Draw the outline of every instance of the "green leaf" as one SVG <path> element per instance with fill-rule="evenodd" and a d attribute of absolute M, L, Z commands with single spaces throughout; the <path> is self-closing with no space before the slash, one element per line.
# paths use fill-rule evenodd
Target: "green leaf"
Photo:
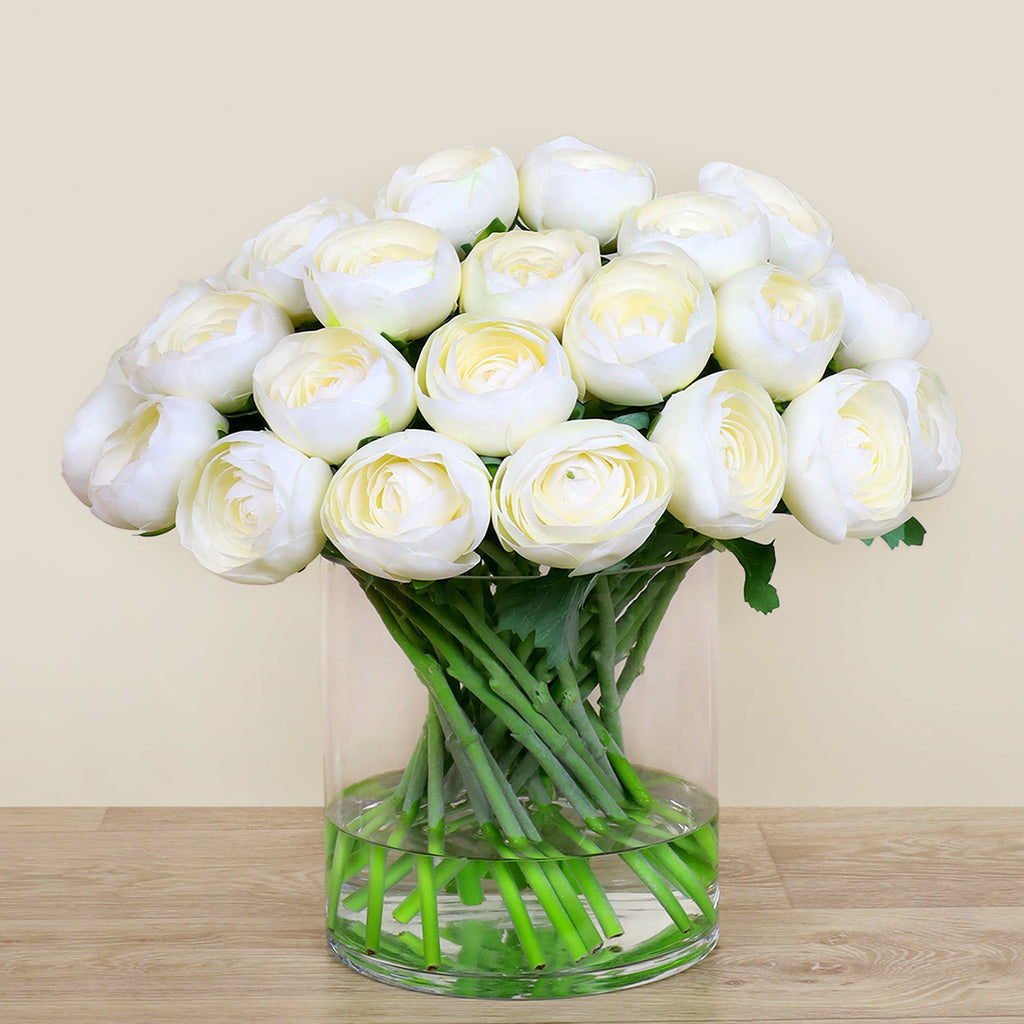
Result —
<path fill-rule="evenodd" d="M 143 537 L 155 537 L 163 535 L 175 529 L 174 523 L 170 526 L 156 530 L 139 532 L 136 536 Z"/>
<path fill-rule="evenodd" d="M 743 538 L 718 541 L 720 547 L 731 552 L 738 560 L 745 574 L 744 589 L 744 599 L 752 608 L 765 614 L 769 613 L 780 605 L 777 589 L 770 583 L 776 562 L 774 543 L 762 544 Z"/>
<path fill-rule="evenodd" d="M 649 413 L 641 410 L 625 414 L 614 418 L 613 422 L 630 426 L 640 431 L 645 431 L 650 424 L 651 417 Z"/>
<path fill-rule="evenodd" d="M 406 347 L 407 343 L 391 336 L 385 332 L 380 332 L 382 337 L 392 345 L 401 349 Z"/>
<path fill-rule="evenodd" d="M 509 230 L 504 223 L 498 218 L 494 218 L 478 235 L 474 241 L 473 245 L 475 245 L 492 234 L 497 233 L 504 233 Z"/>
<path fill-rule="evenodd" d="M 926 530 L 916 518 L 912 517 L 901 525 L 883 535 L 882 539 L 890 549 L 894 549 L 901 543 L 910 546 L 922 546 Z"/>
<path fill-rule="evenodd" d="M 576 420 L 585 417 L 586 407 L 583 402 L 577 400 L 573 410 L 569 418 L 571 420 Z"/>
<path fill-rule="evenodd" d="M 576 664 L 579 657 L 579 612 L 596 582 L 596 574 L 571 577 L 566 570 L 553 569 L 544 577 L 500 586 L 495 595 L 499 630 L 511 630 L 518 638 L 525 639 L 533 633 L 536 646 L 547 650 L 547 661 L 553 666 L 567 661 Z"/>
<path fill-rule="evenodd" d="M 492 479 L 493 479 L 497 471 L 503 460 L 501 457 L 487 456 L 480 456 L 481 460 L 487 469 Z"/>
<path fill-rule="evenodd" d="M 467 242 L 459 246 L 459 250 L 464 257 L 469 255 L 473 247 L 472 243 Z"/>

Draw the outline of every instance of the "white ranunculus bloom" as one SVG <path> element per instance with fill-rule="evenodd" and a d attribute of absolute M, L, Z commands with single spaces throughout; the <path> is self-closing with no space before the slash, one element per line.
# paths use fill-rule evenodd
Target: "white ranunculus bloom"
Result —
<path fill-rule="evenodd" d="M 891 358 L 914 358 L 923 350 L 931 335 L 931 325 L 900 290 L 851 270 L 848 266 L 832 266 L 812 277 L 813 284 L 837 288 L 842 297 L 844 314 L 842 341 L 835 355 L 835 364 L 840 368 L 860 368 L 868 363 Z"/>
<path fill-rule="evenodd" d="M 533 147 L 519 166 L 520 215 L 524 223 L 533 230 L 557 228 L 578 229 L 596 237 L 603 249 L 612 249 L 624 217 L 633 209 L 649 201 L 656 194 L 656 180 L 651 168 L 639 161 L 615 152 L 598 149 L 573 137 L 564 136 Z"/>
<path fill-rule="evenodd" d="M 287 336 L 255 368 L 253 379 L 255 403 L 269 426 L 280 438 L 307 455 L 317 456 L 336 466 L 355 451 L 362 440 L 387 434 L 406 428 L 416 411 L 413 369 L 404 358 L 384 337 L 368 328 L 333 327 Z"/>
<path fill-rule="evenodd" d="M 267 431 L 244 431 L 232 434 L 207 450 L 181 482 L 176 523 L 182 543 L 207 570 L 235 582 L 251 584 L 274 584 L 303 568 L 321 552 L 325 540 L 320 521 L 320 507 L 332 473 L 325 461 L 306 456 Z"/>
<path fill-rule="evenodd" d="M 499 149 L 468 146 L 440 151 L 418 165 L 404 166 L 395 171 L 389 183 L 376 196 L 374 212 L 378 219 L 402 217 L 427 225 L 444 235 L 456 247 L 474 243 L 481 232 L 497 218 L 507 229 L 515 221 L 519 200 L 519 186 L 515 167 L 508 155 Z"/>
<path fill-rule="evenodd" d="M 692 191 L 658 197 L 630 213 L 623 221 L 618 240 L 618 252 L 626 254 L 642 251 L 655 243 L 668 243 L 679 247 L 701 267 L 713 287 L 717 288 L 728 278 L 766 261 L 770 247 L 770 231 L 768 221 L 757 204 L 750 200 L 730 198 L 697 191 Z"/>
<path fill-rule="evenodd" d="M 105 522 L 118 528 L 145 531 L 164 530 L 174 524 L 180 482 L 198 458 L 228 430 L 228 423 L 209 403 L 200 399 L 168 396 L 141 402 L 123 423 L 107 436 L 89 478 L 88 499 L 92 512 Z"/>
<path fill-rule="evenodd" d="M 121 358 L 121 366 L 133 389 L 143 394 L 161 394 L 204 399 L 224 414 L 244 408 L 252 392 L 252 371 L 258 361 L 295 328 L 279 305 L 254 291 L 214 291 L 204 285 L 189 285 L 167 299 L 158 316 L 143 329 Z"/>
<path fill-rule="evenodd" d="M 869 538 L 885 533 L 906 521 L 911 494 L 911 449 L 904 404 L 898 392 L 886 382 L 870 378 L 861 371 L 848 370 L 826 378 L 793 400 L 784 412 L 788 447 L 787 477 L 782 499 L 802 526 L 824 539 L 837 544 L 846 537 Z"/>
<path fill-rule="evenodd" d="M 697 264 L 676 248 L 666 245 L 659 251 L 649 251 L 613 259 L 587 282 L 572 305 L 563 332 L 563 343 L 581 391 L 612 403 L 626 406 L 659 404 L 667 395 L 688 385 L 700 374 L 711 354 L 716 330 L 716 303 L 710 286 Z"/>
<path fill-rule="evenodd" d="M 146 399 L 123 384 L 109 378 L 91 393 L 75 413 L 63 439 L 62 476 L 74 494 L 86 505 L 90 505 L 88 492 L 90 476 L 103 450 L 104 443 L 109 435 L 119 428 Z"/>
<path fill-rule="evenodd" d="M 826 219 L 800 195 L 774 178 L 724 162 L 711 162 L 700 169 L 698 180 L 700 189 L 705 192 L 753 200 L 762 208 L 768 219 L 771 237 L 770 260 L 799 276 L 806 277 L 822 269 L 830 258 L 835 242 L 834 231 Z"/>
<path fill-rule="evenodd" d="M 569 307 L 582 286 L 601 267 L 600 246 L 595 237 L 579 230 L 517 231 L 493 234 L 476 245 L 463 262 L 460 309 L 475 316 L 532 320 L 541 324 L 560 338 Z"/>
<path fill-rule="evenodd" d="M 311 313 L 304 287 L 305 269 L 319 243 L 330 233 L 341 228 L 366 221 L 366 216 L 353 205 L 335 196 L 326 197 L 286 216 L 262 229 L 255 237 L 244 242 L 237 256 L 228 266 L 224 274 L 224 283 L 236 289 L 252 288 L 266 295 L 281 306 L 296 323 L 311 317 Z"/>
<path fill-rule="evenodd" d="M 649 438 L 667 453 L 676 473 L 669 511 L 687 527 L 712 538 L 725 539 L 747 536 L 765 525 L 783 494 L 786 464 L 786 430 L 769 394 L 751 376 L 730 369 L 704 377 L 669 399 Z"/>
<path fill-rule="evenodd" d="M 489 525 L 490 476 L 482 461 L 473 451 L 459 441 L 431 431 L 407 430 L 370 442 L 351 456 L 334 476 L 322 506 L 322 524 L 327 536 L 350 562 L 373 575 L 400 582 L 445 579 L 463 574 L 481 561 L 475 550 L 483 540 Z"/>
<path fill-rule="evenodd" d="M 746 372 L 764 386 L 776 401 L 790 400 L 820 380 L 839 344 L 843 323 L 843 310 L 839 293 L 835 288 L 814 285 L 781 268 L 765 265 L 744 272 L 730 279 L 717 290 L 718 331 L 714 347 L 715 357 L 722 367 Z"/>
<path fill-rule="evenodd" d="M 906 406 L 911 448 L 912 470 L 912 496 L 915 501 L 941 496 L 951 488 L 959 473 L 962 452 L 957 433 L 957 421 L 955 411 L 940 377 L 935 371 L 912 360 L 895 358 L 871 363 L 864 367 L 864 372 L 874 379 L 886 381 L 900 392 Z"/>
<path fill-rule="evenodd" d="M 602 570 L 631 554 L 649 537 L 671 498 L 674 472 L 664 453 L 632 427 L 593 418 L 558 424 L 534 435 L 499 466 L 492 491 L 492 517 L 496 533 L 505 550 L 513 550 L 538 564 L 571 569 L 574 576 Z"/>
<path fill-rule="evenodd" d="M 425 337 L 449 316 L 456 304 L 461 282 L 459 258 L 451 242 L 434 229 L 407 219 L 396 218 L 367 222 L 336 231 L 320 243 L 306 271 L 306 293 L 315 316 L 326 326 L 351 325 L 369 327 L 398 342 Z"/>
<path fill-rule="evenodd" d="M 435 430 L 459 440 L 481 455 L 503 456 L 519 447 L 533 433 L 568 419 L 580 395 L 565 353 L 552 333 L 538 324 L 516 319 L 487 319 L 462 313 L 433 332 L 420 354 L 416 369 L 416 394 L 419 410 Z"/>

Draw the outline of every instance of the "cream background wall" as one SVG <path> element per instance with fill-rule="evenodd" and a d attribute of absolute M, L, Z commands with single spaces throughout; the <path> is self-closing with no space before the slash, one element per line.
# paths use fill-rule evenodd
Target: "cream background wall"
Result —
<path fill-rule="evenodd" d="M 728 804 L 1018 804 L 1024 802 L 1024 668 L 1020 630 L 1024 485 L 1020 427 L 1023 405 L 1019 27 L 1009 5 L 976 3 L 949 16 L 930 3 L 576 4 L 523 0 L 514 4 L 21 4 L 0 70 L 8 147 L 2 166 L 2 502 L 0 506 L 0 804 L 288 804 L 320 801 L 317 570 L 272 588 L 239 588 L 204 573 L 171 536 L 145 541 L 106 527 L 80 507 L 58 476 L 60 437 L 73 410 L 102 374 L 108 355 L 132 336 L 179 281 L 218 269 L 261 225 L 331 190 L 366 208 L 394 168 L 452 144 L 500 144 L 518 161 L 532 144 L 566 132 L 641 157 L 655 167 L 663 193 L 693 186 L 701 163 L 724 158 L 781 177 L 830 216 L 849 260 L 905 290 L 936 325 L 926 358 L 944 377 L 960 412 L 966 460 L 958 488 L 919 510 L 930 533 L 922 550 L 830 546 L 792 528 L 779 531 L 781 609 L 766 620 L 742 606 L 739 570 L 724 564 L 721 581 L 721 797 Z"/>

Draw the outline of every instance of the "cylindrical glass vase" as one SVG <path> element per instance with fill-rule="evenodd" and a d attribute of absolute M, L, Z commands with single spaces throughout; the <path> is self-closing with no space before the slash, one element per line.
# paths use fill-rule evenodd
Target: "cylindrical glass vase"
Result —
<path fill-rule="evenodd" d="M 379 980 L 411 989 L 476 997 L 576 996 L 650 982 L 677 972 L 707 956 L 717 941 L 717 618 L 715 560 L 701 551 L 687 558 L 590 577 L 472 575 L 433 584 L 399 584 L 371 577 L 343 563 L 323 563 L 326 914 L 329 949 L 339 960 Z"/>

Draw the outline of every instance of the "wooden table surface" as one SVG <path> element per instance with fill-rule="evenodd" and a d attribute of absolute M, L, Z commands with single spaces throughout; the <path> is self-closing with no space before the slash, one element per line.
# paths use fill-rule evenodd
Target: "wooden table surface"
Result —
<path fill-rule="evenodd" d="M 321 901 L 321 824 L 317 809 L 0 809 L 0 1020 L 6 1024 L 73 1024 L 184 1021 L 200 1024 L 275 1021 L 303 1024 L 326 1022 L 528 1022 L 532 1024 L 702 1022 L 1024 1022 L 1024 809 L 733 809 L 722 811 L 721 942 L 708 961 L 672 979 L 606 996 L 536 1002 L 488 1002 L 415 995 L 366 980 L 329 958 L 325 950 Z"/>

